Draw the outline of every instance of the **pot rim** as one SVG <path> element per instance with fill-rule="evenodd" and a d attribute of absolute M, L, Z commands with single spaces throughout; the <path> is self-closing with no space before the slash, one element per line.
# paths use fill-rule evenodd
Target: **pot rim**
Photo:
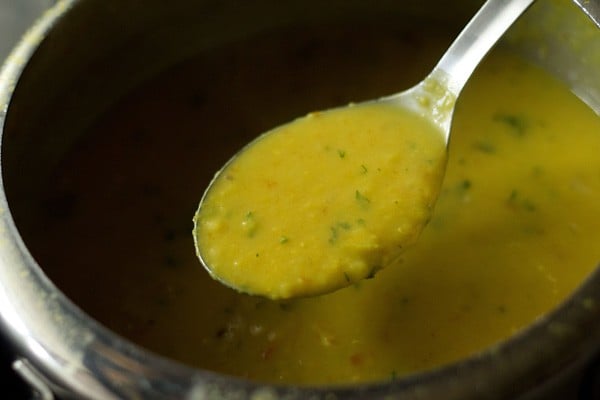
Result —
<path fill-rule="evenodd" d="M 282 397 L 287 399 L 324 398 L 374 398 L 400 394 L 406 399 L 439 398 L 453 399 L 513 397 L 540 384 L 545 378 L 556 375 L 587 358 L 598 350 L 600 339 L 600 267 L 596 269 L 565 302 L 510 338 L 479 353 L 455 363 L 387 382 L 337 387 L 300 387 L 263 384 L 193 368 L 152 353 L 108 330 L 73 303 L 49 280 L 27 249 L 13 220 L 4 188 L 3 171 L 0 177 L 0 230 L 3 236 L 0 242 L 0 320 L 5 332 L 20 354 L 56 390 L 87 397 L 100 398 L 144 397 L 211 398 L 252 398 L 265 395 L 267 399 Z M 16 47 L 0 72 L 0 141 L 3 137 L 5 121 L 10 111 L 10 100 L 22 72 L 48 34 L 61 19 L 68 17 L 70 9 L 84 0 L 61 0 L 43 15 Z"/>

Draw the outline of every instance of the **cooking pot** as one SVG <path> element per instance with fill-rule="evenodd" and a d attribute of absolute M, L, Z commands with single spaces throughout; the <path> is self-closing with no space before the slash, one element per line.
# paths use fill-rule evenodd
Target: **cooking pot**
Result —
<path fill-rule="evenodd" d="M 286 399 L 391 398 L 414 399 L 472 399 L 545 398 L 550 393 L 560 396 L 575 385 L 581 398 L 598 399 L 600 337 L 600 268 L 595 271 L 562 305 L 510 339 L 463 361 L 386 383 L 336 387 L 306 387 L 276 386 L 253 382 L 188 367 L 145 350 L 105 328 L 62 294 L 34 259 L 20 233 L 20 221 L 45 180 L 74 142 L 114 101 L 144 80 L 193 55 L 256 33 L 285 26 L 358 19 L 420 25 L 413 21 L 426 21 L 429 26 L 445 26 L 456 34 L 480 2 L 399 1 L 334 0 L 325 2 L 259 0 L 253 1 L 63 0 L 50 9 L 26 35 L 5 64 L 0 76 L 0 111 L 2 186 L 0 201 L 0 318 L 3 331 L 15 347 L 15 368 L 42 398 L 62 397 L 91 398 Z M 599 17 L 597 1 L 583 3 L 583 11 L 574 4 L 556 1 L 537 1 L 502 43 L 561 79 L 596 112 L 600 112 L 600 31 L 593 22 Z"/>

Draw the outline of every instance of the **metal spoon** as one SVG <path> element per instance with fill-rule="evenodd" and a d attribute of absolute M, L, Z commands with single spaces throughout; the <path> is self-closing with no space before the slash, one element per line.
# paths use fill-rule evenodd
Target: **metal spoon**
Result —
<path fill-rule="evenodd" d="M 446 146 L 449 141 L 452 118 L 457 98 L 472 73 L 483 58 L 505 32 L 535 0 L 488 0 L 471 20 L 452 44 L 429 75 L 420 83 L 406 91 L 369 102 L 392 104 L 397 107 L 407 109 L 433 124 L 443 136 Z M 331 282 L 324 278 L 316 284 L 310 277 L 306 287 L 287 289 L 278 292 L 263 288 L 256 290 L 231 281 L 216 273 L 206 260 L 206 256 L 203 252 L 204 247 L 199 244 L 196 227 L 194 231 L 197 255 L 212 277 L 227 285 L 246 292 L 277 298 L 311 295 L 334 290 L 352 283 L 354 279 L 348 279 L 347 273 L 343 271 L 332 275 Z M 235 155 L 215 177 L 206 190 L 194 219 L 197 226 L 204 209 L 205 199 L 216 183 L 223 179 L 228 179 L 227 174 L 219 173 L 236 161 Z M 426 222 L 415 220 L 415 231 L 420 231 Z M 268 270 L 264 276 L 271 278 L 272 270 Z M 357 280 L 368 276 L 359 274 Z M 269 131 L 269 135 L 273 134 L 277 135 L 277 131 Z M 342 274 L 346 275 L 346 281 L 340 278 Z M 375 270 L 368 273 L 371 277 Z M 296 279 L 302 281 L 305 277 Z"/>
<path fill-rule="evenodd" d="M 487 53 L 522 14 L 536 0 L 488 0 L 475 15 L 451 45 L 428 76 L 422 81 L 413 87 L 403 92 L 377 100 L 400 104 L 435 123 L 444 135 L 448 144 L 450 133 L 451 123 L 456 101 L 460 93 L 473 72 Z"/>

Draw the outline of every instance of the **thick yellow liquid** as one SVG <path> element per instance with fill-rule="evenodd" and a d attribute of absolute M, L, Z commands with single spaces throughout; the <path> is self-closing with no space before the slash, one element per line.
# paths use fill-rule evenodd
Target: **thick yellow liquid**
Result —
<path fill-rule="evenodd" d="M 445 168 L 446 148 L 443 134 L 427 120 L 397 106 L 385 103 L 372 103 L 313 113 L 269 132 L 247 147 L 231 161 L 219 175 L 207 193 L 196 215 L 194 235 L 199 253 L 217 279 L 243 292 L 279 299 L 325 293 L 374 276 L 378 270 L 396 262 L 405 248 L 413 243 L 430 217 L 441 183 Z"/>
<path fill-rule="evenodd" d="M 357 29 L 353 26 L 346 31 L 329 31 L 310 42 L 303 33 L 258 38 L 205 55 L 158 78 L 116 105 L 58 170 L 39 209 L 28 214 L 35 222 L 20 228 L 31 251 L 54 282 L 84 310 L 115 331 L 152 350 L 197 367 L 262 381 L 302 384 L 325 384 L 388 380 L 466 357 L 510 336 L 562 302 L 599 263 L 600 247 L 600 119 L 561 85 L 537 69 L 500 53 L 493 53 L 480 68 L 459 100 L 444 184 L 432 218 L 419 239 L 397 264 L 387 267 L 375 277 L 329 295 L 293 301 L 278 302 L 240 294 L 212 280 L 195 258 L 190 217 L 212 175 L 232 154 L 255 135 L 307 111 L 379 96 L 422 79 L 448 42 L 427 36 L 407 36 L 383 29 Z M 294 93 L 287 104 L 275 100 L 287 94 Z"/>

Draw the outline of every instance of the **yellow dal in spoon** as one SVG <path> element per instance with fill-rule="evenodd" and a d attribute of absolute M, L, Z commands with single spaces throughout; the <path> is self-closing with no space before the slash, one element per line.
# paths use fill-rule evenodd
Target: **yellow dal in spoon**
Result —
<path fill-rule="evenodd" d="M 430 217 L 443 176 L 446 158 L 446 147 L 442 134 L 426 120 L 399 107 L 383 103 L 369 103 L 311 114 L 267 133 L 236 155 L 218 176 L 203 200 L 195 218 L 196 227 L 194 232 L 199 254 L 217 279 L 241 291 L 275 299 L 312 295 L 334 290 L 374 275 L 376 271 L 396 261 L 405 247 L 413 243 Z"/>

